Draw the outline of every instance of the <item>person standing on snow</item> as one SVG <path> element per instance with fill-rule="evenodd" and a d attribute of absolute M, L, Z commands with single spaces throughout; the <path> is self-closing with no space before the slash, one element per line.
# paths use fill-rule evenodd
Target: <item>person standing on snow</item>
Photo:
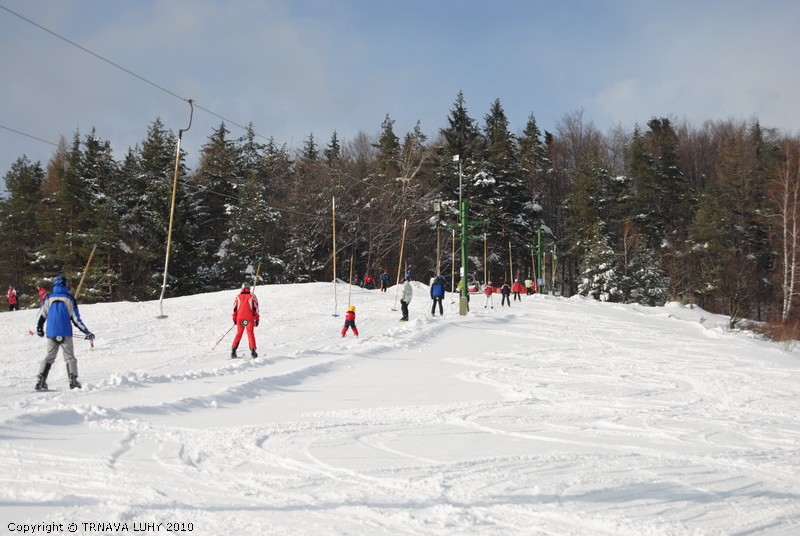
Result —
<path fill-rule="evenodd" d="M 507 282 L 504 281 L 501 290 L 502 299 L 501 302 L 501 306 L 503 306 L 507 303 L 510 308 L 510 299 L 511 289 Z"/>
<path fill-rule="evenodd" d="M 432 282 L 430 290 L 430 294 L 433 301 L 431 313 L 434 317 L 437 303 L 439 307 L 440 316 L 443 316 L 443 307 L 442 303 L 445 292 L 444 287 L 444 281 L 441 276 L 437 275 Z"/>
<path fill-rule="evenodd" d="M 408 306 L 411 300 L 413 292 L 409 279 L 405 279 L 403 282 L 402 294 L 400 300 L 401 304 L 402 316 L 401 321 L 409 321 L 409 313 Z"/>
<path fill-rule="evenodd" d="M 380 273 L 380 277 L 381 285 L 380 289 L 383 293 L 387 291 L 390 278 L 389 274 L 385 269 L 381 275 Z"/>
<path fill-rule="evenodd" d="M 520 294 L 522 289 L 522 285 L 519 280 L 520 279 L 515 279 L 515 281 L 511 288 L 511 290 L 513 293 L 514 297 L 514 301 L 519 300 L 521 301 L 521 298 Z"/>
<path fill-rule="evenodd" d="M 359 335 L 358 330 L 355 323 L 356 311 L 355 305 L 349 306 L 345 315 L 345 321 L 344 326 L 341 331 L 341 336 L 345 338 L 348 328 L 352 328 L 353 333 L 357 338 Z"/>
<path fill-rule="evenodd" d="M 38 314 L 37 333 L 39 337 L 47 336 L 47 353 L 40 366 L 35 390 L 48 390 L 46 380 L 52 365 L 55 361 L 60 346 L 66 363 L 70 389 L 81 388 L 78 378 L 77 361 L 74 352 L 72 324 L 85 334 L 87 340 L 93 341 L 95 337 L 88 329 L 81 320 L 76 299 L 68 293 L 67 279 L 62 275 L 58 275 L 53 282 L 53 290 L 44 300 Z M 46 332 L 43 328 L 46 321 Z"/>
<path fill-rule="evenodd" d="M 235 299 L 232 317 L 234 325 L 237 325 L 237 332 L 232 344 L 231 358 L 237 358 L 237 349 L 245 330 L 247 331 L 248 341 L 252 359 L 258 357 L 254 328 L 259 325 L 259 308 L 258 301 L 255 295 L 251 293 L 249 283 L 244 283 L 240 292 Z"/>
<path fill-rule="evenodd" d="M 9 305 L 9 311 L 19 310 L 18 301 L 18 295 L 16 290 L 11 284 L 8 288 L 7 297 L 7 301 Z"/>
<path fill-rule="evenodd" d="M 47 295 L 47 291 L 43 283 L 41 283 L 37 285 L 37 290 L 39 299 L 40 307 L 44 300 Z"/>
<path fill-rule="evenodd" d="M 491 307 L 493 310 L 493 295 L 495 291 L 491 281 L 488 281 L 484 288 L 484 292 L 486 296 L 486 300 L 485 309 L 491 301 Z"/>

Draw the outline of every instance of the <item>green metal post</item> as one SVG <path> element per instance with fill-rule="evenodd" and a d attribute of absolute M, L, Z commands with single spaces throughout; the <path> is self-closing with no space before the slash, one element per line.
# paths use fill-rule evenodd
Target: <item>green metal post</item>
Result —
<path fill-rule="evenodd" d="M 462 268 L 461 281 L 461 288 L 459 306 L 459 314 L 464 317 L 468 311 L 468 295 L 467 280 L 468 236 L 467 199 L 462 199 L 460 208 L 461 218 L 461 264 Z"/>
<path fill-rule="evenodd" d="M 542 285 L 539 283 L 542 278 L 542 262 L 543 258 L 542 243 L 542 230 L 540 225 L 537 231 L 537 284 L 539 288 L 539 293 L 543 293 Z"/>

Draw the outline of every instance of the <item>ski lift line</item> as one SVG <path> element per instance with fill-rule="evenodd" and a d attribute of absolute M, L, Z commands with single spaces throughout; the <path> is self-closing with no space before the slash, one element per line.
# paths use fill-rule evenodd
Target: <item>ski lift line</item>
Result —
<path fill-rule="evenodd" d="M 176 93 L 110 60 L 57 33 L 14 11 L 1 4 L 0 8 L 32 25 L 73 46 L 143 82 L 185 102 L 189 102 L 192 100 L 183 97 Z M 225 121 L 246 131 L 247 127 L 195 103 L 194 104 L 197 108 L 209 114 Z M 253 131 L 254 134 L 266 140 L 270 138 Z"/>
<path fill-rule="evenodd" d="M 190 183 L 185 178 L 178 182 L 186 189 L 195 192 L 206 192 L 226 198 L 231 199 L 236 199 L 236 197 L 229 194 L 218 192 L 213 190 L 205 189 L 201 186 Z M 310 213 L 286 208 L 280 208 L 268 205 L 265 205 L 264 208 L 278 212 L 285 212 L 311 218 L 327 219 L 329 214 Z M 372 226 L 384 226 L 393 227 L 393 224 L 385 222 L 376 222 L 361 220 L 344 220 L 340 219 L 338 220 L 348 224 L 361 223 Z M 416 222 L 424 221 L 424 217 Z"/>
<path fill-rule="evenodd" d="M 0 128 L 17 134 L 23 136 L 45 143 L 53 146 L 58 147 L 58 144 L 21 131 L 2 125 L 0 125 Z"/>

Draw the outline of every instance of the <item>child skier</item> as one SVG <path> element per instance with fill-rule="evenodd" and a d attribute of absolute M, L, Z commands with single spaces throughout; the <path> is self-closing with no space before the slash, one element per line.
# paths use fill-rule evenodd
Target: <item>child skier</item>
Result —
<path fill-rule="evenodd" d="M 345 319 L 344 326 L 341 331 L 341 336 L 345 338 L 348 328 L 352 328 L 352 331 L 357 338 L 359 334 L 355 323 L 356 311 L 355 305 L 349 306 L 345 315 Z"/>
<path fill-rule="evenodd" d="M 484 289 L 484 292 L 486 296 L 486 300 L 485 309 L 487 306 L 491 300 L 491 307 L 493 310 L 493 300 L 494 288 L 491 281 L 488 281 Z"/>

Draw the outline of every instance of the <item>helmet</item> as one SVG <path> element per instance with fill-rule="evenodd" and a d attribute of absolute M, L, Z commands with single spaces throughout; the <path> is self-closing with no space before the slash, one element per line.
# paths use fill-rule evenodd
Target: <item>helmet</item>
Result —
<path fill-rule="evenodd" d="M 356 309 L 355 306 L 352 305 L 348 307 L 348 311 L 351 312 L 355 312 Z"/>
<path fill-rule="evenodd" d="M 67 285 L 67 281 L 64 275 L 58 275 L 53 281 L 53 285 L 56 286 L 62 286 L 66 287 Z"/>
<path fill-rule="evenodd" d="M 244 289 L 250 289 L 250 284 L 248 282 L 244 282 L 241 288 Z"/>

